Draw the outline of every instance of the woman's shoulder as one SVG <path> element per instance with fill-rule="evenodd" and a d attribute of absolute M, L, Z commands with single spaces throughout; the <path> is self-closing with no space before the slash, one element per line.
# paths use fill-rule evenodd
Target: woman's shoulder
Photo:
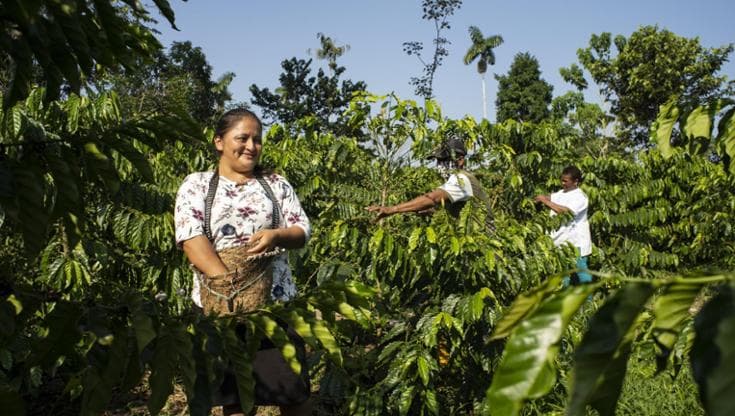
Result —
<path fill-rule="evenodd" d="M 290 186 L 290 184 L 287 179 L 283 176 L 273 171 L 267 171 L 269 172 L 264 172 L 262 173 L 263 177 L 270 183 L 273 184 L 278 184 L 280 183 L 285 184 Z"/>
<path fill-rule="evenodd" d="M 195 172 L 191 173 L 185 177 L 181 184 L 180 188 L 194 189 L 198 189 L 202 190 L 207 188 L 212 176 L 213 172 L 211 171 L 204 171 L 202 172 Z"/>
<path fill-rule="evenodd" d="M 213 171 L 204 171 L 200 172 L 195 172 L 188 174 L 185 178 L 183 182 L 185 183 L 192 182 L 196 183 L 199 182 L 208 182 L 211 178 Z"/>

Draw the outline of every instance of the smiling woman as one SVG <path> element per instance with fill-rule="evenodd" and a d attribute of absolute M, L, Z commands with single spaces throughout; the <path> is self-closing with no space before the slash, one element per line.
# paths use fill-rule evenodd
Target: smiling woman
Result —
<path fill-rule="evenodd" d="M 217 124 L 213 141 L 220 158 L 214 172 L 196 172 L 186 177 L 177 194 L 175 212 L 176 240 L 194 267 L 193 301 L 207 313 L 226 314 L 254 310 L 270 298 L 283 301 L 291 299 L 296 292 L 284 249 L 302 247 L 310 235 L 310 224 L 291 185 L 280 175 L 264 171 L 259 164 L 262 148 L 262 124 L 255 114 L 245 109 L 234 109 L 225 113 Z M 256 382 L 256 405 L 281 405 L 284 414 L 309 414 L 309 382 L 305 364 L 301 376 L 294 373 L 278 350 L 265 340 L 253 363 Z M 215 395 L 214 403 L 223 406 L 226 415 L 242 414 L 234 374 L 226 374 L 221 390 Z M 297 350 L 297 356 L 304 361 L 303 340 L 292 330 L 284 326 Z"/>
<path fill-rule="evenodd" d="M 214 141 L 215 147 L 220 155 L 219 168 L 219 174 L 241 184 L 254 177 L 262 149 L 261 125 L 259 120 L 253 117 L 240 117 L 236 123 L 228 122 L 227 118 L 234 118 L 244 112 L 236 112 L 223 117 L 225 121 L 219 123 L 232 126 L 225 130 L 219 125 Z"/>

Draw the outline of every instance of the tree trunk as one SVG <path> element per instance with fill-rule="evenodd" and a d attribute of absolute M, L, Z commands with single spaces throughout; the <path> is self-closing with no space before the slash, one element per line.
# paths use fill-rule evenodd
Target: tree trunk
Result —
<path fill-rule="evenodd" d="M 481 78 L 482 82 L 482 90 L 483 110 L 483 118 L 487 120 L 487 115 L 486 94 L 486 89 L 484 73 Z"/>

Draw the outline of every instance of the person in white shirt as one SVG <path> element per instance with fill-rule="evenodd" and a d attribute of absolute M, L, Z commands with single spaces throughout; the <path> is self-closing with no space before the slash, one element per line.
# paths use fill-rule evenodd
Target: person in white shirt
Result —
<path fill-rule="evenodd" d="M 490 233 L 495 231 L 489 200 L 479 181 L 470 173 L 464 170 L 465 164 L 466 149 L 462 140 L 456 136 L 452 136 L 433 152 L 430 158 L 436 159 L 438 169 L 446 182 L 437 188 L 405 202 L 390 206 L 371 205 L 365 209 L 371 212 L 376 212 L 378 219 L 401 213 L 419 213 L 428 212 L 438 205 L 445 206 L 450 214 L 457 218 L 464 205 L 473 197 L 482 202 L 486 211 L 485 226 Z"/>
<path fill-rule="evenodd" d="M 575 166 L 568 166 L 562 171 L 561 178 L 562 189 L 550 195 L 537 195 L 534 200 L 548 206 L 551 210 L 551 216 L 571 211 L 573 219 L 550 234 L 555 245 L 560 246 L 567 243 L 571 243 L 577 248 L 578 254 L 576 263 L 578 271 L 565 279 L 564 283 L 565 287 L 570 283 L 587 283 L 592 281 L 592 277 L 588 272 L 588 257 L 591 253 L 592 244 L 587 212 L 589 204 L 588 197 L 579 187 L 582 177 L 581 171 Z"/>

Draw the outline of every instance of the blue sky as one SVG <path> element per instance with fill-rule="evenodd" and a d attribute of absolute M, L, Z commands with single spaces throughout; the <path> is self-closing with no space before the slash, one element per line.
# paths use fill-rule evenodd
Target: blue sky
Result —
<path fill-rule="evenodd" d="M 216 77 L 229 70 L 237 75 L 230 88 L 235 100 L 250 102 L 249 85 L 277 88 L 281 61 L 291 57 L 305 58 L 320 45 L 316 36 L 319 31 L 336 39 L 339 44 L 350 44 L 350 49 L 338 62 L 348 69 L 342 77 L 367 81 L 369 91 L 379 94 L 394 92 L 402 98 L 415 98 L 409 79 L 420 74 L 422 67 L 416 58 L 408 56 L 402 51 L 402 42 L 423 41 L 428 48 L 433 38 L 433 23 L 421 19 L 421 0 L 329 0 L 313 1 L 279 0 L 263 1 L 231 0 L 170 0 L 176 14 L 177 32 L 162 23 L 158 27 L 163 45 L 168 47 L 171 42 L 189 40 L 204 50 Z M 467 66 L 461 61 L 470 43 L 467 28 L 471 25 L 478 26 L 485 36 L 500 34 L 506 41 L 495 50 L 496 62 L 486 73 L 489 118 L 494 121 L 494 103 L 497 87 L 493 74 L 506 74 L 515 54 L 528 51 L 539 60 L 543 77 L 554 86 L 554 96 L 560 95 L 572 88 L 559 77 L 558 69 L 575 62 L 577 49 L 586 46 L 591 35 L 606 32 L 628 36 L 642 25 L 658 25 L 686 38 L 698 36 L 704 46 L 713 47 L 735 42 L 735 1 L 729 0 L 637 0 L 597 1 L 593 0 L 541 1 L 520 0 L 512 1 L 466 0 L 450 20 L 451 28 L 444 35 L 451 41 L 450 54 L 437 72 L 434 89 L 445 116 L 459 118 L 467 115 L 482 118 L 481 83 L 474 64 Z M 722 71 L 731 79 L 735 79 L 735 55 Z M 587 97 L 591 100 L 598 100 L 597 89 L 593 87 Z M 315 60 L 314 65 L 326 65 Z"/>

